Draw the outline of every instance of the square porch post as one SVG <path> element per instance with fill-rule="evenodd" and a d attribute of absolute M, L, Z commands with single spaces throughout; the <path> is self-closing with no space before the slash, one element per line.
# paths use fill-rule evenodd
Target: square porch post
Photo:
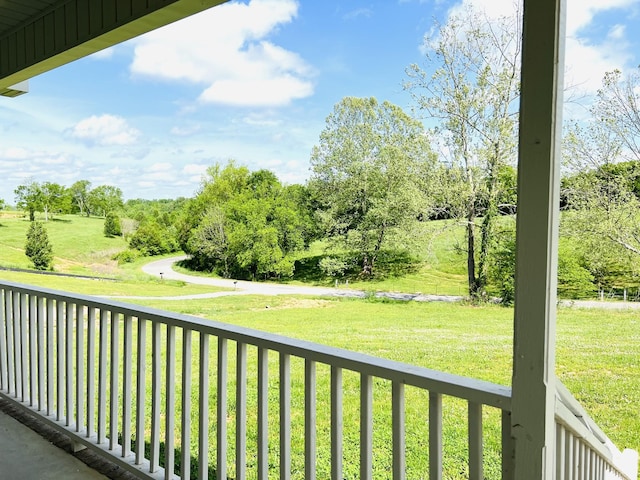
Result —
<path fill-rule="evenodd" d="M 524 0 L 523 41 L 521 88 L 517 218 L 513 372 L 512 389 L 513 393 L 511 427 L 512 435 L 515 440 L 514 479 L 553 479 L 555 452 L 555 338 L 559 204 L 559 183 L 564 52 L 564 30 L 565 0 Z"/>

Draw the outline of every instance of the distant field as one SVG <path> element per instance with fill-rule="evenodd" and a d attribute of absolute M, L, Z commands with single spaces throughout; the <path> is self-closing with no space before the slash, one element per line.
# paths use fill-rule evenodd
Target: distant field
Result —
<path fill-rule="evenodd" d="M 103 233 L 104 219 L 95 217 L 88 218 L 75 215 L 57 216 L 45 223 L 48 235 L 53 248 L 55 271 L 71 273 L 109 275 L 118 273 L 117 264 L 110 258 L 116 253 L 126 248 L 126 241 L 121 237 L 106 238 Z M 0 221 L 0 265 L 21 268 L 31 268 L 30 260 L 24 254 L 24 246 L 29 225 L 28 218 L 1 216 Z M 39 215 L 38 220 L 43 220 Z"/>
<path fill-rule="evenodd" d="M 458 247 L 463 238 L 463 229 L 449 222 L 430 222 L 422 225 L 423 230 L 410 254 L 415 262 L 408 267 L 395 271 L 393 267 L 381 265 L 381 270 L 384 274 L 366 282 L 354 275 L 348 280 L 351 287 L 367 290 L 390 291 L 431 294 L 465 295 L 466 290 L 466 278 L 464 268 L 464 257 Z M 76 215 L 61 215 L 45 223 L 54 252 L 54 270 L 59 272 L 133 279 L 146 277 L 139 272 L 140 266 L 153 258 L 142 258 L 131 264 L 118 265 L 111 257 L 128 246 L 122 237 L 108 238 L 103 235 L 104 218 L 94 217 L 87 218 Z M 24 253 L 24 246 L 29 225 L 28 219 L 13 212 L 2 212 L 0 219 L 0 266 L 32 269 L 30 261 Z M 291 283 L 305 283 L 332 285 L 335 281 L 319 274 L 316 263 L 327 253 L 325 242 L 315 242 L 309 250 L 300 254 L 296 274 Z M 346 279 L 339 279 L 343 286 Z M 40 214 L 37 220 L 44 220 Z"/>

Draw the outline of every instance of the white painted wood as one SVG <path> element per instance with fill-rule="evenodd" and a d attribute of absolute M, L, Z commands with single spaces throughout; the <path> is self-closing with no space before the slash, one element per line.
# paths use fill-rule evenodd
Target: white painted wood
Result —
<path fill-rule="evenodd" d="M 8 386 L 7 357 L 6 316 L 6 306 L 5 302 L 6 296 L 6 289 L 0 289 L 0 390 L 6 390 Z"/>
<path fill-rule="evenodd" d="M 64 333 L 65 318 L 64 314 L 65 310 L 65 301 L 56 300 L 56 315 L 55 319 L 56 337 L 55 353 L 56 359 L 56 364 L 55 377 L 57 381 L 56 390 L 56 420 L 62 421 L 64 417 L 65 387 L 64 377 L 65 357 L 65 337 Z M 106 389 L 106 381 L 104 384 Z"/>
<path fill-rule="evenodd" d="M 236 349 L 236 443 L 235 447 L 236 457 L 236 473 L 235 480 L 246 480 L 246 448 L 247 424 L 246 420 L 247 414 L 247 346 L 243 343 L 238 343 Z"/>
<path fill-rule="evenodd" d="M 122 409 L 122 442 L 121 457 L 127 457 L 131 452 L 132 430 L 131 432 L 132 416 L 132 404 L 133 400 L 132 395 L 132 367 L 134 362 L 133 349 L 133 317 L 127 314 L 124 318 L 123 359 L 123 376 Z"/>
<path fill-rule="evenodd" d="M 429 480 L 442 480 L 443 468 L 442 456 L 443 452 L 442 405 L 442 394 L 431 391 L 429 394 Z"/>
<path fill-rule="evenodd" d="M 360 384 L 361 389 L 360 398 L 360 480 L 372 480 L 373 451 L 373 386 L 372 377 L 369 375 L 362 374 Z"/>
<path fill-rule="evenodd" d="M 483 479 L 483 436 L 482 413 L 482 405 L 474 402 L 468 402 L 468 438 L 469 460 L 469 473 L 470 479 Z"/>
<path fill-rule="evenodd" d="M 99 333 L 98 372 L 98 410 L 97 435 L 99 444 L 104 443 L 106 438 L 106 419 L 107 397 L 107 366 L 108 344 L 108 327 L 109 311 L 105 309 L 100 310 L 99 325 Z"/>
<path fill-rule="evenodd" d="M 137 317 L 137 351 L 136 358 L 137 362 L 136 377 L 136 430 L 135 465 L 142 465 L 144 461 L 145 427 L 146 413 L 145 415 L 146 399 L 146 343 L 147 331 L 146 322 L 143 318 Z"/>
<path fill-rule="evenodd" d="M 191 452 L 191 414 L 192 410 L 191 405 L 192 381 L 191 377 L 192 373 L 192 331 L 188 329 L 183 329 L 182 342 L 182 394 L 181 399 L 182 403 L 181 424 L 181 474 L 182 480 L 190 480 Z"/>
<path fill-rule="evenodd" d="M 65 351 L 64 355 L 65 361 L 65 370 L 64 374 L 65 380 L 65 390 L 66 405 L 65 418 L 67 426 L 72 425 L 75 407 L 74 398 L 74 379 L 75 375 L 74 368 L 74 335 L 75 331 L 74 322 L 74 310 L 75 304 L 71 302 L 66 302 L 66 307 L 65 318 L 66 322 L 65 327 Z"/>
<path fill-rule="evenodd" d="M 38 297 L 37 314 L 37 338 L 38 384 L 38 410 L 42 411 L 46 409 L 45 403 L 46 393 L 45 367 L 46 361 L 46 345 L 45 338 L 46 320 L 45 299 L 41 296 Z"/>
<path fill-rule="evenodd" d="M 343 413 L 342 368 L 332 366 L 331 369 L 331 480 L 343 480 L 343 471 L 342 467 L 343 457 Z"/>
<path fill-rule="evenodd" d="M 85 391 L 85 343 L 84 307 L 78 304 L 76 307 L 75 320 L 76 318 L 75 328 L 76 340 L 75 363 L 76 375 L 75 373 L 76 387 L 76 414 L 75 418 L 76 426 L 76 432 L 80 433 L 84 430 L 85 420 L 85 404 L 86 400 Z"/>
<path fill-rule="evenodd" d="M 515 476 L 514 475 L 515 468 L 514 463 L 514 456 L 515 452 L 514 441 L 511 435 L 511 412 L 503 410 L 502 412 L 501 427 L 501 433 L 502 439 L 501 443 L 502 451 L 502 474 L 501 476 L 502 480 L 514 480 Z"/>
<path fill-rule="evenodd" d="M 154 473 L 159 470 L 160 454 L 159 448 L 160 444 L 160 428 L 161 406 L 161 331 L 161 323 L 152 323 L 152 369 L 151 373 L 152 377 L 151 406 L 151 429 L 149 467 L 149 472 Z"/>
<path fill-rule="evenodd" d="M 29 337 L 29 390 L 29 405 L 32 407 L 37 404 L 37 351 L 36 338 L 37 328 L 36 324 L 37 316 L 37 296 L 33 295 L 29 295 L 28 333 Z"/>
<path fill-rule="evenodd" d="M 557 269 L 557 246 L 558 240 L 561 121 L 564 57 L 564 30 L 565 0 L 524 0 L 524 8 L 518 178 L 518 203 L 516 244 L 515 311 L 512 422 L 512 434 L 515 439 L 515 479 L 551 479 L 554 472 L 555 446 L 554 404 L 555 398 L 555 324 Z"/>
<path fill-rule="evenodd" d="M 5 290 L 5 295 L 4 299 L 5 305 L 5 313 L 7 348 L 7 371 L 8 385 L 7 390 L 9 394 L 13 394 L 15 391 L 15 355 L 14 351 L 15 339 L 13 329 L 14 324 L 12 303 L 13 291 L 9 291 Z"/>
<path fill-rule="evenodd" d="M 281 353 L 279 357 L 279 361 L 280 409 L 279 417 L 280 431 L 280 480 L 290 480 L 291 476 L 291 384 L 290 361 L 290 355 Z"/>
<path fill-rule="evenodd" d="M 258 476 L 258 480 L 268 480 L 268 379 L 268 349 L 259 346 L 258 351 L 258 360 L 257 399 L 258 403 L 257 408 L 257 437 L 258 444 L 257 448 Z"/>
<path fill-rule="evenodd" d="M 168 326 L 166 334 L 166 365 L 165 372 L 166 376 L 165 389 L 165 407 L 164 411 L 165 421 L 165 454 L 164 458 L 165 480 L 172 480 L 175 464 L 175 409 L 176 403 L 175 398 L 176 348 L 176 326 Z"/>
<path fill-rule="evenodd" d="M 400 382 L 396 381 L 392 383 L 392 425 L 393 473 L 393 480 L 404 480 L 406 476 L 405 445 L 405 401 L 404 384 Z"/>
<path fill-rule="evenodd" d="M 28 294 L 20 294 L 20 312 L 19 319 L 20 341 L 20 366 L 21 374 L 20 397 L 23 401 L 28 400 L 28 386 L 29 382 L 28 375 L 28 334 L 27 330 L 28 318 L 28 305 L 27 307 Z"/>
<path fill-rule="evenodd" d="M 316 424 L 317 394 L 316 363 L 311 360 L 305 360 L 305 407 L 304 411 L 305 417 L 305 480 L 316 480 L 317 447 L 316 443 L 317 429 Z"/>
<path fill-rule="evenodd" d="M 222 337 L 218 337 L 217 384 L 217 426 L 216 430 L 217 436 L 217 451 L 216 474 L 218 478 L 227 479 L 227 389 L 228 367 L 228 343 L 226 338 Z"/>
<path fill-rule="evenodd" d="M 199 363 L 199 424 L 198 428 L 199 436 L 198 462 L 199 466 L 199 480 L 208 480 L 209 450 L 209 348 L 210 338 L 208 334 L 200 332 Z"/>
<path fill-rule="evenodd" d="M 96 309 L 93 307 L 89 307 L 88 313 L 87 336 L 87 425 L 87 437 L 91 437 L 95 431 L 95 390 L 96 386 L 95 381 L 95 357 L 96 353 L 95 346 Z M 48 316 L 48 329 L 51 322 L 49 314 Z M 48 299 L 48 309 L 51 305 L 51 301 Z M 46 404 L 50 406 L 50 400 Z M 52 337 L 48 333 L 48 338 Z M 48 390 L 48 395 L 51 393 Z"/>
<path fill-rule="evenodd" d="M 118 401 L 119 393 L 119 361 L 120 357 L 119 352 L 119 314 L 111 311 L 110 316 L 110 325 L 111 335 L 109 340 L 110 346 L 110 353 L 109 357 L 110 369 L 109 392 L 110 392 L 109 407 L 109 450 L 115 450 L 118 445 L 118 431 L 119 409 Z"/>

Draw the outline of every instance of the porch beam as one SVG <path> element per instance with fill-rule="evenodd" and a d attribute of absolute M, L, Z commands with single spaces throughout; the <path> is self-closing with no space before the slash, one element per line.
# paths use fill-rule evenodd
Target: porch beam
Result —
<path fill-rule="evenodd" d="M 517 237 L 515 293 L 513 394 L 511 424 L 514 441 L 515 479 L 549 479 L 553 477 L 555 430 L 555 340 L 558 232 L 559 216 L 559 180 L 564 52 L 564 30 L 565 0 L 525 0 L 524 5 L 518 182 Z"/>
<path fill-rule="evenodd" d="M 83 0 L 63 0 L 56 3 L 0 38 L 0 93 L 12 96 L 26 89 L 16 89 L 11 87 L 39 74 L 114 45 L 175 21 L 222 3 L 227 0 L 150 0 L 143 2 L 136 0 L 103 0 L 98 2 Z"/>

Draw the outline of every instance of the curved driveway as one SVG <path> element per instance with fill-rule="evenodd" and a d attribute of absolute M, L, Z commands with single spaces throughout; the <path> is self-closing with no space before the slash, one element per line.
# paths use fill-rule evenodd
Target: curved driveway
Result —
<path fill-rule="evenodd" d="M 188 275 L 177 272 L 172 269 L 173 264 L 188 257 L 186 256 L 178 256 L 155 261 L 147 264 L 142 267 L 143 272 L 156 277 L 181 281 L 188 283 L 227 288 L 231 290 L 207 294 L 183 296 L 178 298 L 202 298 L 230 295 L 248 294 L 271 295 L 309 295 L 332 296 L 364 296 L 363 292 L 354 290 L 320 287 L 292 285 L 247 281 Z M 179 297 L 163 297 L 167 298 L 177 298 Z"/>
<path fill-rule="evenodd" d="M 123 298 L 161 298 L 165 300 L 179 300 L 209 298 L 232 295 L 256 294 L 261 295 L 300 295 L 325 296 L 364 297 L 366 292 L 357 290 L 338 288 L 292 285 L 258 282 L 188 275 L 177 272 L 172 269 L 174 263 L 187 258 L 186 256 L 177 256 L 155 261 L 147 264 L 142 267 L 143 272 L 156 277 L 215 287 L 227 288 L 230 290 L 200 294 L 166 297 L 119 297 Z M 558 305 L 567 307 L 615 309 L 640 309 L 640 302 L 616 302 L 581 300 L 561 300 Z M 456 302 L 462 300 L 463 296 L 430 295 L 384 292 L 377 292 L 376 296 L 400 300 Z"/>

